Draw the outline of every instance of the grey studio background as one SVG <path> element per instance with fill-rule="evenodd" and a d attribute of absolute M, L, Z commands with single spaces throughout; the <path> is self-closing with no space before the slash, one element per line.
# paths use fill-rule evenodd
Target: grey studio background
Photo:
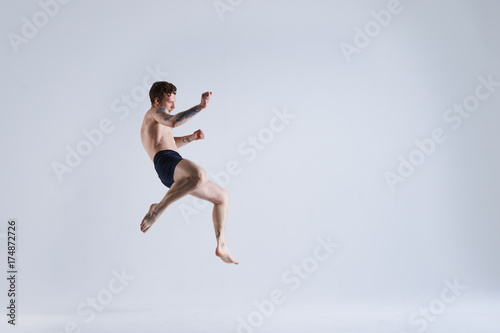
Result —
<path fill-rule="evenodd" d="M 1 283 L 2 332 L 454 332 L 498 332 L 499 290 L 499 163 L 500 49 L 498 41 L 500 3 L 493 1 L 235 1 L 80 1 L 2 1 L 1 84 L 0 242 L 3 276 L 7 275 L 7 226 L 9 219 L 17 220 L 16 326 L 8 324 L 9 282 L 4 277 Z M 226 265 L 216 256 L 211 207 L 188 196 L 172 205 L 146 235 L 138 227 L 150 204 L 159 201 L 166 192 L 140 142 L 139 130 L 144 113 L 150 106 L 147 94 L 153 81 L 166 80 L 178 86 L 176 113 L 199 103 L 202 92 L 214 92 L 208 108 L 173 133 L 181 137 L 202 128 L 206 138 L 179 149 L 181 154 L 203 167 L 213 179 L 228 190 L 231 198 L 227 228 L 227 243 L 240 266 Z"/>

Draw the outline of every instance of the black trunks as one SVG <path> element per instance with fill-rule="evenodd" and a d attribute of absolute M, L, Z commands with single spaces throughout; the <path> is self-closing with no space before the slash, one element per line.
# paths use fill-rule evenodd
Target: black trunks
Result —
<path fill-rule="evenodd" d="M 178 163 L 182 160 L 182 156 L 177 152 L 173 150 L 163 150 L 156 153 L 154 157 L 154 163 L 155 169 L 162 183 L 166 186 L 170 188 L 174 181 L 174 170 Z"/>

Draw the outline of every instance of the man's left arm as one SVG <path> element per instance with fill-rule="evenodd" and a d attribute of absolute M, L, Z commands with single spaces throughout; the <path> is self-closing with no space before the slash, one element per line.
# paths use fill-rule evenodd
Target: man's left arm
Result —
<path fill-rule="evenodd" d="M 196 131 L 193 134 L 181 137 L 174 137 L 175 142 L 177 147 L 179 148 L 193 141 L 204 139 L 204 134 L 202 130 L 200 129 Z"/>

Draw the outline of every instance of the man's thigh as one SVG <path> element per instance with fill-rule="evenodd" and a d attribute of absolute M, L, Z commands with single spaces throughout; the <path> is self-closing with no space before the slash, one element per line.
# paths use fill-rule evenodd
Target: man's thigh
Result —
<path fill-rule="evenodd" d="M 201 173 L 205 173 L 205 171 L 199 166 L 195 163 L 187 159 L 182 159 L 176 166 L 174 172 L 174 181 L 177 181 L 181 179 L 186 177 L 200 175 Z"/>

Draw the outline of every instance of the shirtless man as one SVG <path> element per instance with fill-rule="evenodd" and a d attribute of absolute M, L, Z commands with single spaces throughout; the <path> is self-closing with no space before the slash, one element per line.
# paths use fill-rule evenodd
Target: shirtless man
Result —
<path fill-rule="evenodd" d="M 151 205 L 140 226 L 142 232 L 147 232 L 169 205 L 187 194 L 206 200 L 214 204 L 213 213 L 213 220 L 217 243 L 215 252 L 224 262 L 238 264 L 231 254 L 226 245 L 225 234 L 225 229 L 229 199 L 228 193 L 225 189 L 210 181 L 206 173 L 201 167 L 189 160 L 182 158 L 177 149 L 190 142 L 205 138 L 203 133 L 200 129 L 190 135 L 182 137 L 173 137 L 172 129 L 185 123 L 192 117 L 207 107 L 212 92 L 206 92 L 202 94 L 201 103 L 185 111 L 172 115 L 171 111 L 175 109 L 176 95 L 176 88 L 173 84 L 163 81 L 154 83 L 150 90 L 151 107 L 145 114 L 141 128 L 141 141 L 146 151 L 153 162 L 157 173 L 163 184 L 170 188 L 160 202 Z"/>

